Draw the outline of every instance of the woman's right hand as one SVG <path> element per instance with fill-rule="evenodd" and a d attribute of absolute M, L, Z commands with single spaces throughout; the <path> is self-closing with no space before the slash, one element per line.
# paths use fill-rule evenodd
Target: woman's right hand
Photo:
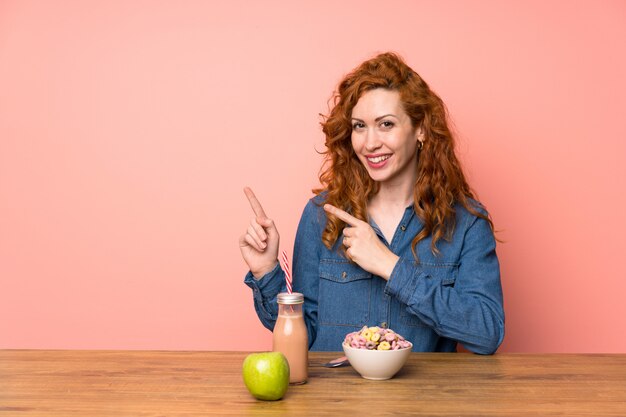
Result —
<path fill-rule="evenodd" d="M 240 237 L 239 242 L 241 252 L 244 260 L 248 265 L 252 274 L 256 279 L 260 279 L 266 274 L 275 268 L 278 262 L 279 234 L 273 221 L 267 217 L 260 203 L 251 189 L 245 186 L 244 192 L 249 201 L 253 211 L 257 217 L 252 218 L 245 234 Z"/>

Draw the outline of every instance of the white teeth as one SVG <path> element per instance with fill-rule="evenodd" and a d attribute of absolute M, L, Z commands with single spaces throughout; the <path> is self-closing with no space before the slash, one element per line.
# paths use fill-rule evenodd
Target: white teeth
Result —
<path fill-rule="evenodd" d="M 384 156 L 380 156 L 372 158 L 367 158 L 370 162 L 374 163 L 378 163 L 383 161 L 389 158 L 391 156 L 389 155 L 382 155 Z"/>

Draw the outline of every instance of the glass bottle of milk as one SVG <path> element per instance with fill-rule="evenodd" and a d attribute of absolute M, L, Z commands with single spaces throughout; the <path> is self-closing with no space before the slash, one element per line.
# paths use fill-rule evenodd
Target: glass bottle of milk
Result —
<path fill-rule="evenodd" d="M 273 332 L 273 351 L 280 351 L 285 355 L 288 361 L 290 369 L 290 384 L 294 385 L 307 383 L 308 374 L 308 338 L 302 310 L 304 299 L 302 293 L 279 293 L 277 299 L 279 309 L 278 315 Z"/>

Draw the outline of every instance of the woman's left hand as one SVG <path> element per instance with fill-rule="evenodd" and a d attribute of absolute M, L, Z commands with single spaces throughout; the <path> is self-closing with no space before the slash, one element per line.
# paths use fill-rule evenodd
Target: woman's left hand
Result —
<path fill-rule="evenodd" d="M 369 224 L 356 218 L 344 211 L 329 204 L 325 204 L 323 209 L 327 212 L 337 217 L 350 226 L 343 229 L 343 243 L 346 248 L 346 255 L 363 269 L 373 274 L 388 280 L 399 258 L 384 245 Z"/>

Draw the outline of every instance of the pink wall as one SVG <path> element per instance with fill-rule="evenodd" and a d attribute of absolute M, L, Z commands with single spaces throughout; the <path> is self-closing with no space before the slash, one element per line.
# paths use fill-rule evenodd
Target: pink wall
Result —
<path fill-rule="evenodd" d="M 252 350 L 270 349 L 270 334 L 256 320 L 236 241 L 252 216 L 241 187 L 251 185 L 282 232 L 283 246 L 291 252 L 297 221 L 312 187 L 316 186 L 322 140 L 318 117 L 341 75 L 378 51 L 397 50 L 440 94 L 449 106 L 460 140 L 459 151 L 474 187 L 491 212 L 504 243 L 499 246 L 506 300 L 507 334 L 502 352 L 626 352 L 626 275 L 624 268 L 626 149 L 626 59 L 624 51 L 626 4 L 622 1 L 462 1 L 393 1 L 382 7 L 379 1 L 254 2 L 54 1 L 0 1 L 0 348 L 215 349 Z"/>

